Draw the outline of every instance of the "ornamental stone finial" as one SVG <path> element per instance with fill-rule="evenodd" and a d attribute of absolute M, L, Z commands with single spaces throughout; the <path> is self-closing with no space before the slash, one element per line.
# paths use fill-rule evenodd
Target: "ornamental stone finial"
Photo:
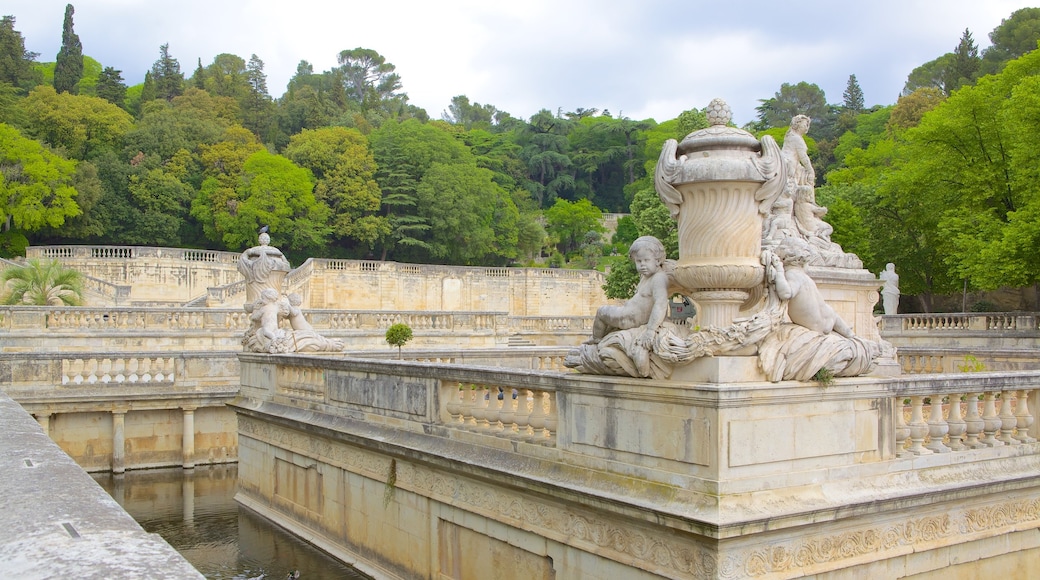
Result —
<path fill-rule="evenodd" d="M 732 111 L 726 102 L 720 98 L 714 98 L 709 104 L 706 109 L 706 114 L 709 124 L 713 126 L 723 125 L 724 126 L 729 124 L 732 118 Z"/>

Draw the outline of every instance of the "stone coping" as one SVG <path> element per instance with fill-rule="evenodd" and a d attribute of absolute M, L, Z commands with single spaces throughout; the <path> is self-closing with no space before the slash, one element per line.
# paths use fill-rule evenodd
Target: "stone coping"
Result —
<path fill-rule="evenodd" d="M 81 468 L 44 434 L 38 423 L 4 393 L 0 393 L 0 461 L 0 507 L 0 567 L 8 576 L 23 579 L 68 578 L 108 580 L 114 578 L 152 578 L 159 570 L 166 579 L 199 579 L 204 578 L 183 557 L 159 536 L 147 532 Z"/>

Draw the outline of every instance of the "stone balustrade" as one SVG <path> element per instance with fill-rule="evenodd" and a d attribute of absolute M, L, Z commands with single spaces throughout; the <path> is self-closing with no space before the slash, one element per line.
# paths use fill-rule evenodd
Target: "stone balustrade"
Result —
<path fill-rule="evenodd" d="M 873 476 L 879 472 L 869 464 L 895 462 L 887 471 L 915 470 L 914 457 L 952 452 L 972 454 L 966 459 L 948 459 L 945 463 L 1040 454 L 1035 409 L 1040 408 L 1040 374 L 1036 371 L 839 379 L 825 386 L 791 382 L 743 385 L 737 389 L 698 384 L 668 385 L 627 379 L 541 371 L 535 359 L 528 368 L 491 368 L 458 363 L 451 357 L 440 357 L 441 363 L 243 354 L 243 398 L 302 407 L 327 416 L 362 417 L 367 422 L 500 448 L 508 440 L 608 459 L 623 451 L 630 462 L 656 470 L 687 474 L 694 481 L 729 476 L 735 492 L 770 487 L 777 476 L 794 486 L 817 480 L 812 472 L 822 469 L 846 477 L 860 467 Z M 700 439 L 717 432 L 728 433 L 729 453 L 714 447 L 722 443 Z M 822 429 L 832 435 L 823 439 L 808 434 Z M 763 447 L 751 443 L 765 437 L 771 442 Z M 608 442 L 616 452 L 603 451 Z"/>
<path fill-rule="evenodd" d="M 947 332 L 964 331 L 1036 333 L 1038 329 L 1037 322 L 1038 313 L 1018 312 L 1007 312 L 1003 313 L 947 313 L 891 315 L 882 318 L 882 334 L 886 336 L 899 334 L 905 332 Z"/>
<path fill-rule="evenodd" d="M 978 450 L 1020 445 L 1038 441 L 1030 432 L 1036 420 L 1029 403 L 1036 388 L 1007 389 L 993 388 L 978 392 L 965 392 L 963 384 L 948 394 L 938 391 L 928 395 L 915 394 L 906 398 L 898 397 L 895 403 L 896 413 L 895 437 L 897 456 L 904 457 Z"/>
<path fill-rule="evenodd" d="M 509 385 L 448 382 L 442 383 L 440 416 L 445 427 L 468 430 L 478 433 L 555 447 L 558 418 L 555 388 L 517 388 Z"/>
<path fill-rule="evenodd" d="M 193 262 L 209 262 L 233 265 L 237 264 L 240 253 L 209 250 L 140 246 L 119 246 L 63 245 L 61 246 L 31 246 L 25 250 L 27 258 L 78 259 L 111 259 L 126 260 L 156 258 L 172 259 Z"/>

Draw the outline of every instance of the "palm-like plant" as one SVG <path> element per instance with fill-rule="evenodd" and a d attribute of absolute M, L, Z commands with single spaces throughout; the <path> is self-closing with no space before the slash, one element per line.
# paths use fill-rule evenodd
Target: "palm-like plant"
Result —
<path fill-rule="evenodd" d="M 31 259 L 21 266 L 8 268 L 0 272 L 0 278 L 4 283 L 4 293 L 0 303 L 11 305 L 19 304 L 23 305 L 74 306 L 82 304 L 83 276 L 79 271 L 65 267 L 57 260 L 47 260 Z"/>

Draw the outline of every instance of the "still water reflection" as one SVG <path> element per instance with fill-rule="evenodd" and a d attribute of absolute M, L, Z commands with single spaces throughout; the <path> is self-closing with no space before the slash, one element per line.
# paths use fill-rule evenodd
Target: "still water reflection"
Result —
<path fill-rule="evenodd" d="M 157 533 L 176 549 L 207 578 L 241 580 L 262 577 L 266 580 L 283 580 L 292 570 L 299 570 L 301 580 L 363 579 L 367 577 L 235 502 L 237 465 L 199 467 L 187 472 L 181 468 L 133 471 L 119 477 L 108 474 L 94 474 L 94 478 L 149 532 Z"/>

